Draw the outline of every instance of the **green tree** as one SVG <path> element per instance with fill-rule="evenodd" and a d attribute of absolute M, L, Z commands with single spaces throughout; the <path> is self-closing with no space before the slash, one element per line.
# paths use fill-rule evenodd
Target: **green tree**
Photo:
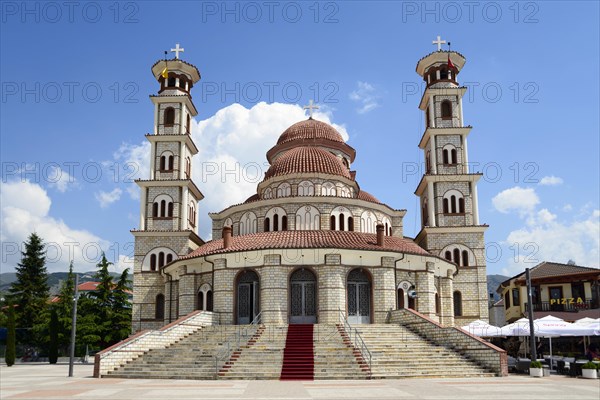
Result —
<path fill-rule="evenodd" d="M 32 334 L 34 325 L 43 314 L 46 308 L 49 295 L 49 288 L 47 282 L 47 278 L 48 274 L 45 265 L 45 246 L 42 240 L 36 233 L 32 233 L 25 243 L 25 250 L 22 254 L 22 258 L 16 269 L 17 280 L 11 285 L 9 297 L 12 303 L 17 305 L 17 323 L 19 328 L 28 328 L 30 333 L 26 336 L 25 340 L 35 343 L 40 339 Z"/>
<path fill-rule="evenodd" d="M 96 323 L 97 327 L 96 334 L 100 337 L 100 341 L 99 345 L 103 348 L 107 347 L 113 341 L 114 333 L 112 330 L 113 306 L 113 290 L 115 286 L 113 279 L 109 271 L 109 267 L 113 264 L 109 262 L 103 252 L 100 262 L 97 264 L 98 270 L 95 277 L 99 282 L 94 291 L 88 294 L 93 301 L 92 306 L 93 312 L 97 319 Z"/>
<path fill-rule="evenodd" d="M 58 301 L 56 305 L 59 324 L 58 335 L 58 343 L 60 348 L 66 353 L 70 342 L 70 338 L 74 292 L 75 280 L 75 275 L 73 271 L 73 262 L 71 261 L 69 268 L 69 272 L 65 281 L 63 281 L 58 296 Z"/>
<path fill-rule="evenodd" d="M 14 306 L 10 303 L 8 307 L 7 338 L 7 343 L 5 356 L 5 360 L 6 364 L 10 367 L 15 363 L 16 353 L 16 336 L 15 317 Z"/>
<path fill-rule="evenodd" d="M 129 278 L 129 269 L 125 269 L 120 276 L 116 285 L 112 292 L 113 299 L 112 312 L 112 320 L 113 340 L 115 343 L 127 337 L 131 331 L 131 304 L 129 301 L 129 294 L 131 290 L 131 281 Z"/>
<path fill-rule="evenodd" d="M 58 359 L 58 339 L 59 323 L 57 311 L 55 307 L 52 307 L 50 315 L 49 334 L 49 351 L 48 355 L 50 364 L 56 364 Z"/>

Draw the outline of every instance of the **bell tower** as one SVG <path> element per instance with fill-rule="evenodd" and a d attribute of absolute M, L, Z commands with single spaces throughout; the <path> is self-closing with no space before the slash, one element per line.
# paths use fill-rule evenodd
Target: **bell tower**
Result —
<path fill-rule="evenodd" d="M 189 253 L 203 243 L 198 235 L 197 216 L 197 203 L 204 197 L 192 179 L 192 158 L 199 152 L 191 136 L 191 118 L 198 114 L 191 95 L 192 88 L 200 79 L 200 73 L 196 67 L 180 59 L 178 54 L 185 50 L 178 45 L 170 50 L 176 54 L 174 58 L 157 61 L 152 67 L 153 75 L 160 85 L 158 93 L 150 96 L 154 109 L 154 123 L 153 132 L 145 135 L 150 144 L 150 178 L 135 181 L 141 189 L 139 229 L 131 231 L 135 238 L 133 317 L 133 332 L 143 329 L 157 329 L 177 317 L 177 311 L 168 300 L 176 298 L 175 287 L 166 283 L 168 277 L 162 275 L 162 268 L 174 260 Z"/>
<path fill-rule="evenodd" d="M 426 87 L 419 105 L 424 114 L 425 129 L 418 146 L 423 150 L 424 162 L 424 174 L 414 194 L 420 197 L 421 215 L 421 230 L 415 240 L 421 246 L 434 254 L 458 264 L 458 271 L 454 279 L 453 306 L 456 326 L 460 326 L 472 320 L 488 318 L 484 233 L 488 226 L 479 223 L 477 185 L 482 174 L 469 172 L 467 139 L 472 127 L 465 124 L 463 114 L 463 97 L 467 89 L 458 83 L 458 76 L 467 60 L 457 51 L 442 50 L 441 45 L 447 43 L 438 37 L 434 42 L 438 47 L 437 51 L 429 54 L 418 62 L 416 71 L 424 79 Z"/>

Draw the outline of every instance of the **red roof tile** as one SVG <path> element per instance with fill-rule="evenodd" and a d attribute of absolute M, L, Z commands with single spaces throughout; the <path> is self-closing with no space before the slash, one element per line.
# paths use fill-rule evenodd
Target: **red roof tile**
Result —
<path fill-rule="evenodd" d="M 307 120 L 298 122 L 289 127 L 282 133 L 277 142 L 277 145 L 296 140 L 319 139 L 331 140 L 331 141 L 344 143 L 343 137 L 329 124 L 310 118 Z"/>
<path fill-rule="evenodd" d="M 274 162 L 265 174 L 265 179 L 278 176 L 296 173 L 323 173 L 333 175 L 342 176 L 351 180 L 350 172 L 336 156 L 329 152 L 320 148 L 304 146 L 291 149 L 278 158 Z"/>
<path fill-rule="evenodd" d="M 375 197 L 371 194 L 367 192 L 360 190 L 357 197 L 358 199 L 370 202 L 378 203 L 381 204 L 381 202 Z"/>
<path fill-rule="evenodd" d="M 353 232 L 312 230 L 314 231 L 292 231 L 266 232 L 232 237 L 232 245 L 228 249 L 223 248 L 223 240 L 219 239 L 208 242 L 189 254 L 179 258 L 180 260 L 215 254 L 272 249 L 332 248 L 341 249 L 350 249 L 376 251 L 388 251 L 413 254 L 432 255 L 408 238 L 385 237 L 384 246 L 378 246 L 376 242 L 376 234 Z"/>

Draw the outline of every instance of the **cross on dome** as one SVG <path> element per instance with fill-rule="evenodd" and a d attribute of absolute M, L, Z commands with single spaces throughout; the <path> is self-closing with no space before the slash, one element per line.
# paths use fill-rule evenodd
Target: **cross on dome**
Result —
<path fill-rule="evenodd" d="M 309 111 L 309 118 L 311 118 L 312 120 L 313 114 L 313 110 L 315 109 L 319 109 L 319 106 L 315 105 L 312 99 L 310 100 L 308 105 L 303 107 L 304 110 L 308 109 Z"/>
<path fill-rule="evenodd" d="M 436 44 L 438 48 L 438 51 L 441 51 L 441 48 L 442 44 L 446 44 L 446 41 L 441 39 L 440 35 L 438 35 L 437 38 L 437 40 L 432 41 L 432 44 Z"/>
<path fill-rule="evenodd" d="M 184 52 L 184 48 L 178 47 L 181 45 L 178 43 L 176 43 L 176 46 L 169 51 L 174 52 L 175 52 L 175 59 L 179 59 L 179 52 Z M 439 39 L 439 36 L 438 37 Z"/>

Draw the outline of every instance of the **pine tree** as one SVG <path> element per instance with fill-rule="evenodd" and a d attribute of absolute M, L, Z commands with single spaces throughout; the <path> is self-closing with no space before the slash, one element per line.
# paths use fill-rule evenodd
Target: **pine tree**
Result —
<path fill-rule="evenodd" d="M 58 338 L 58 342 L 60 347 L 66 350 L 70 342 L 70 337 L 72 314 L 75 280 L 75 276 L 73 272 L 73 262 L 71 262 L 69 268 L 69 272 L 66 279 L 62 284 L 58 296 L 59 300 L 56 306 L 57 308 L 57 314 L 59 323 Z"/>
<path fill-rule="evenodd" d="M 125 269 L 122 273 L 112 293 L 113 301 L 112 311 L 113 317 L 113 336 L 111 342 L 117 342 L 127 337 L 131 330 L 131 306 L 128 294 L 131 290 L 131 282 L 129 279 L 129 269 Z"/>
<path fill-rule="evenodd" d="M 16 353 L 16 336 L 15 319 L 14 306 L 10 303 L 8 307 L 7 340 L 5 358 L 6 365 L 10 367 L 15 363 Z"/>
<path fill-rule="evenodd" d="M 56 364 L 58 359 L 58 338 L 59 324 L 57 312 L 56 308 L 52 307 L 50 316 L 49 333 L 49 351 L 48 355 L 50 364 Z"/>
<path fill-rule="evenodd" d="M 97 265 L 99 269 L 94 277 L 100 282 L 96 287 L 96 290 L 88 294 L 93 301 L 94 314 L 97 318 L 96 323 L 97 329 L 96 333 L 100 338 L 100 345 L 102 349 L 112 344 L 114 335 L 112 323 L 113 315 L 113 299 L 112 293 L 115 286 L 113 279 L 108 269 L 112 263 L 108 262 L 103 252 L 101 260 Z"/>
<path fill-rule="evenodd" d="M 25 250 L 22 254 L 22 258 L 16 269 L 17 280 L 11 286 L 9 295 L 12 302 L 17 305 L 17 325 L 21 328 L 29 328 L 29 332 L 33 332 L 33 328 L 37 320 L 43 313 L 46 308 L 49 295 L 49 288 L 47 282 L 47 278 L 48 274 L 45 265 L 45 247 L 42 240 L 36 233 L 32 233 L 25 244 Z M 38 339 L 29 334 L 26 340 L 35 343 Z"/>

